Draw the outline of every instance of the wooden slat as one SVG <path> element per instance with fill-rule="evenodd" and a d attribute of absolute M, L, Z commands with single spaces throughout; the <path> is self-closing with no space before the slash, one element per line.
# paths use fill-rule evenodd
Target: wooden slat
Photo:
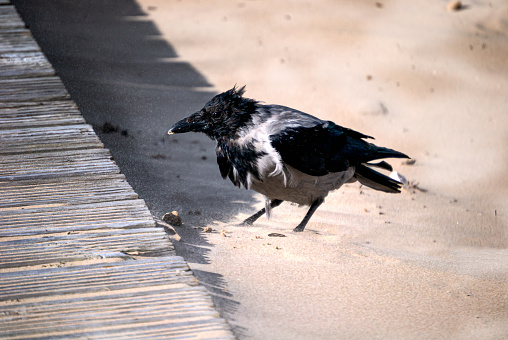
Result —
<path fill-rule="evenodd" d="M 31 207 L 43 205 L 59 205 L 80 204 L 133 199 L 139 198 L 138 196 L 132 189 L 122 174 L 107 174 L 95 176 L 64 177 L 19 181 L 0 181 L 0 213 L 3 209 L 17 207 Z"/>
<path fill-rule="evenodd" d="M 210 332 L 215 335 L 213 339 L 233 339 L 231 333 L 226 330 L 225 323 L 213 308 L 211 301 L 203 287 L 184 284 L 168 284 L 170 285 L 147 286 L 121 290 L 106 291 L 96 292 L 92 294 L 82 294 L 37 300 L 30 302 L 14 302 L 0 306 L 0 313 L 5 315 L 0 330 L 0 338 L 11 339 L 20 339 L 28 337 L 32 339 L 50 338 L 54 339 L 61 338 L 139 338 L 159 334 L 159 338 L 172 338 L 187 335 L 185 338 L 201 338 L 200 332 L 207 334 L 207 338 L 212 338 Z M 193 332 L 188 335 L 188 329 Z"/>
<path fill-rule="evenodd" d="M 38 77 L 34 78 L 8 79 L 0 79 L 0 101 L 33 101 L 56 100 L 69 99 L 70 97 L 62 83 L 58 77 Z"/>
<path fill-rule="evenodd" d="M 91 148 L 101 148 L 103 145 L 95 134 L 92 127 L 86 124 L 81 125 L 61 126 L 52 127 L 32 128 L 5 130 L 0 130 L 0 155 L 43 152 L 58 150 L 73 150 Z"/>
<path fill-rule="evenodd" d="M 41 339 L 104 338 L 113 339 L 180 338 L 233 339 L 230 329 L 214 308 L 209 294 L 196 281 L 183 259 L 174 255 L 174 248 L 163 229 L 157 228 L 144 202 L 138 198 L 119 171 L 109 152 L 105 150 L 90 126 L 86 125 L 59 78 L 55 77 L 51 67 L 12 6 L 3 5 L 7 0 L 0 1 L 0 112 L 0 339 Z"/>
<path fill-rule="evenodd" d="M 175 255 L 173 246 L 169 241 L 167 236 L 161 228 L 145 228 L 141 229 L 115 229 L 111 231 L 77 232 L 62 235 L 34 236 L 0 241 L 0 269 L 26 267 L 42 265 L 52 265 L 61 267 L 73 262 L 94 259 L 119 258 L 139 258 L 168 256 Z M 0 285 L 0 300 L 4 296 Z"/>
<path fill-rule="evenodd" d="M 172 283 L 185 283 L 191 285 L 198 285 L 184 259 L 175 255 L 152 258 L 147 258 L 139 260 L 130 260 L 90 265 L 82 265 L 67 267 L 59 267 L 3 273 L 0 277 L 0 301 L 21 300 L 30 299 L 44 296 L 48 297 L 55 296 L 59 297 L 69 294 L 99 292 L 134 288 L 139 285 L 146 286 L 155 286 Z"/>
<path fill-rule="evenodd" d="M 0 77 L 9 78 L 44 76 L 54 76 L 55 72 L 42 52 L 2 52 L 0 55 Z"/>
<path fill-rule="evenodd" d="M 25 25 L 17 13 L 16 9 L 11 5 L 0 6 L 0 30 L 5 29 L 21 28 L 25 29 Z"/>
<path fill-rule="evenodd" d="M 49 102 L 0 102 L 0 129 L 10 129 L 35 127 L 81 124 L 86 123 L 74 103 L 70 101 L 51 101 Z"/>
<path fill-rule="evenodd" d="M 66 205 L 41 208 L 6 210 L 0 211 L 0 237 L 7 237 L 80 231 L 114 228 L 123 228 L 154 227 L 154 222 L 143 200 L 131 200 L 78 205 Z"/>
<path fill-rule="evenodd" d="M 6 155 L 2 156 L 2 165 L 0 168 L 0 181 L 5 180 L 22 180 L 40 178 L 47 178 L 59 176 L 88 175 L 95 174 L 118 173 L 119 169 L 111 159 L 110 153 L 104 149 L 87 149 L 85 150 L 78 150 L 32 154 L 10 155 Z"/>
<path fill-rule="evenodd" d="M 0 50 L 4 53 L 13 52 L 17 53 L 28 52 L 33 52 L 40 51 L 40 48 L 33 38 L 29 30 L 23 29 L 17 29 L 14 31 L 9 31 L 4 28 L 0 29 Z"/>

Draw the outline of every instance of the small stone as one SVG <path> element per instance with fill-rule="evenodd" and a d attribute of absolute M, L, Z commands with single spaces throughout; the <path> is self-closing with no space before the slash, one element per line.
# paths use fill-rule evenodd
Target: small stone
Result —
<path fill-rule="evenodd" d="M 104 133 L 108 134 L 109 133 L 113 133 L 118 132 L 118 127 L 109 122 L 105 122 L 101 127 L 101 131 Z"/>
<path fill-rule="evenodd" d="M 210 233 L 214 230 L 210 227 L 206 227 L 202 230 L 207 233 Z"/>
<path fill-rule="evenodd" d="M 451 1 L 447 4 L 446 9 L 449 11 L 458 11 L 462 9 L 464 7 L 461 1 L 457 1 L 453 0 L 455 1 Z"/>
<path fill-rule="evenodd" d="M 286 235 L 278 233 L 271 233 L 267 235 L 270 237 L 286 237 Z"/>
<path fill-rule="evenodd" d="M 177 211 L 173 211 L 170 213 L 166 213 L 162 218 L 162 220 L 172 226 L 181 226 L 183 223 L 181 217 L 179 216 Z"/>

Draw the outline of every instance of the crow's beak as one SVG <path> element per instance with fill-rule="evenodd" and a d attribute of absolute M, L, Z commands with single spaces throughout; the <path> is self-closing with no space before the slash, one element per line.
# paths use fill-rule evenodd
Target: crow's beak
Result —
<path fill-rule="evenodd" d="M 193 121 L 192 119 L 192 115 L 191 117 L 185 118 L 181 120 L 176 123 L 169 129 L 168 134 L 170 135 L 176 133 L 197 132 L 202 132 L 206 125 L 206 123 L 198 121 Z"/>

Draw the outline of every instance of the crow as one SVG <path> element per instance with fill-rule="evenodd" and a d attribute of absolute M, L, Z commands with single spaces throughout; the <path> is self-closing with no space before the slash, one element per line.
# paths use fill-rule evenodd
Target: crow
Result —
<path fill-rule="evenodd" d="M 266 105 L 258 101 L 244 97 L 245 86 L 239 88 L 235 86 L 231 89 L 215 96 L 199 111 L 175 123 L 169 130 L 168 134 L 192 132 L 202 132 L 216 142 L 216 155 L 220 173 L 224 179 L 229 178 L 235 186 L 253 190 L 265 196 L 265 207 L 244 221 L 243 225 L 251 225 L 264 213 L 269 218 L 271 209 L 280 205 L 283 201 L 287 201 L 310 207 L 304 218 L 293 231 L 302 232 L 315 211 L 324 201 L 329 192 L 340 188 L 343 184 L 358 181 L 362 184 L 373 189 L 390 193 L 399 193 L 402 184 L 372 169 L 374 167 L 392 171 L 391 166 L 387 162 L 369 163 L 371 161 L 386 158 L 410 158 L 403 153 L 369 143 L 364 140 L 374 138 L 356 131 L 340 126 L 331 121 L 325 121 L 303 112 L 280 105 Z"/>

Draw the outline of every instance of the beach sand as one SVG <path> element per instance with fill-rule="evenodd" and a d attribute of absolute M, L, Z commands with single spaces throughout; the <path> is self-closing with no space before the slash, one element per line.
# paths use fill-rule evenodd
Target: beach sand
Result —
<path fill-rule="evenodd" d="M 213 143 L 196 136 L 177 137 L 164 146 L 172 161 L 188 166 L 178 185 L 185 187 L 187 178 L 193 179 L 180 202 L 165 202 L 168 211 L 179 209 L 185 225 L 176 228 L 183 239 L 176 245 L 203 284 L 209 288 L 220 311 L 240 338 L 261 339 L 390 339 L 412 338 L 499 339 L 508 337 L 508 7 L 505 1 L 469 1 L 459 11 L 447 10 L 447 1 L 263 1 L 196 1 L 137 0 L 179 57 L 166 62 L 189 62 L 214 87 L 203 90 L 200 100 L 188 104 L 189 112 L 173 112 L 165 123 L 168 128 L 177 120 L 201 108 L 207 99 L 236 85 L 247 85 L 246 96 L 272 104 L 286 105 L 375 137 L 374 143 L 402 151 L 416 161 L 412 165 L 401 159 L 389 162 L 413 184 L 399 195 L 384 194 L 352 183 L 329 195 L 302 234 L 290 231 L 304 217 L 306 209 L 285 203 L 273 211 L 271 220 L 261 218 L 252 228 L 235 225 L 264 204 L 262 196 L 235 189 L 229 181 L 221 182 L 214 158 Z M 236 194 L 235 210 L 221 211 L 221 198 L 230 200 Z M 269 237 L 270 233 L 280 233 L 286 237 Z M 196 155 L 209 158 L 202 163 Z"/>

